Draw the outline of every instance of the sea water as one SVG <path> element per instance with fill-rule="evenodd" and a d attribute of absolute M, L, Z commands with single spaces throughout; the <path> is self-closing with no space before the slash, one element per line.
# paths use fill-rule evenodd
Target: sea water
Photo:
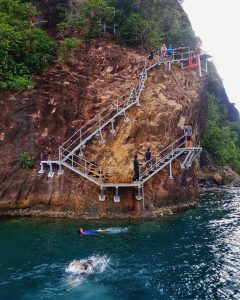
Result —
<path fill-rule="evenodd" d="M 155 220 L 123 221 L 89 221 L 58 219 L 30 219 L 25 218 L 5 219 L 0 219 L 0 299 L 79 299 L 83 300 L 100 299 L 177 299 L 240 299 L 240 191 L 235 189 L 222 190 L 202 191 L 199 203 L 196 208 L 182 212 L 170 217 L 166 217 Z M 96 267 L 92 273 L 83 275 L 68 271 L 69 264 L 75 259 L 80 260 L 92 259 Z M 79 236 L 77 232 L 80 226 L 84 229 L 111 228 L 110 232 L 89 236 Z"/>

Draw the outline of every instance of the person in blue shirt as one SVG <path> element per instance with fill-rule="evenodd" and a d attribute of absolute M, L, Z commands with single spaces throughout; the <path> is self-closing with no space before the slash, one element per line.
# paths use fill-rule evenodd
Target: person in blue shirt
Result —
<path fill-rule="evenodd" d="M 96 234 L 110 231 L 110 229 L 105 229 L 89 230 L 83 230 L 81 227 L 79 230 L 79 234 L 82 235 L 94 235 Z"/>
<path fill-rule="evenodd" d="M 167 54 L 171 56 L 173 55 L 173 48 L 171 44 L 170 44 L 167 51 Z"/>
<path fill-rule="evenodd" d="M 151 152 L 150 148 L 148 148 L 145 154 L 145 157 L 146 167 L 149 168 L 151 167 Z"/>

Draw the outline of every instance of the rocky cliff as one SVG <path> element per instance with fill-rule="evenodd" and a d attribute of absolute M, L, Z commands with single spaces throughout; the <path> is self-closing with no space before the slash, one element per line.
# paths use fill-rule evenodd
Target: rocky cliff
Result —
<path fill-rule="evenodd" d="M 56 159 L 58 155 L 58 147 L 80 127 L 129 89 L 133 83 L 133 78 L 142 68 L 145 57 L 145 53 L 120 47 L 107 40 L 98 40 L 82 46 L 75 51 L 75 57 L 68 66 L 58 63 L 43 75 L 35 78 L 36 88 L 32 91 L 16 94 L 6 92 L 1 93 L 0 110 L 1 125 L 0 132 L 1 155 L 0 168 L 0 207 L 2 213 L 72 215 L 86 217 L 119 216 L 140 216 L 142 212 L 142 202 L 135 200 L 133 188 L 120 190 L 121 203 L 113 203 L 113 191 L 108 190 L 106 201 L 101 204 L 98 200 L 99 191 L 97 187 L 72 172 L 65 170 L 65 174 L 51 179 L 44 175 L 38 175 L 40 159 Z M 150 74 L 141 97 L 141 107 L 132 107 L 128 114 L 130 122 L 126 123 L 121 118 L 116 121 L 116 135 L 112 136 L 107 130 L 103 131 L 106 144 L 100 145 L 97 139 L 87 145 L 85 152 L 86 158 L 99 164 L 109 175 L 112 181 L 131 181 L 133 174 L 133 156 L 138 152 L 140 161 L 144 159 L 144 154 L 147 147 L 151 147 L 153 154 L 162 149 L 181 136 L 183 123 L 192 123 L 194 130 L 194 143 L 197 145 L 201 136 L 205 103 L 203 95 L 203 82 L 195 71 L 183 70 L 175 64 L 170 72 L 163 66 L 153 70 Z M 167 169 L 154 176 L 144 187 L 146 211 L 155 211 L 165 207 L 183 207 L 195 201 L 197 192 L 197 180 L 195 174 L 195 167 L 184 171 L 180 169 L 180 161 L 176 161 L 173 166 L 174 180 L 169 179 Z M 19 157 L 24 150 L 36 156 L 34 170 L 27 170 L 22 168 Z"/>

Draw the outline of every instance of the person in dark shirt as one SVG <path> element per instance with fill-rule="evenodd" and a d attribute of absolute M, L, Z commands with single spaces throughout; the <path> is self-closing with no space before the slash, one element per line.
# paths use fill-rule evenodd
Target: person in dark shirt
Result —
<path fill-rule="evenodd" d="M 149 60 L 153 60 L 154 56 L 154 51 L 150 51 L 148 58 Z"/>
<path fill-rule="evenodd" d="M 134 181 L 139 181 L 139 163 L 137 157 L 137 155 L 135 155 L 134 160 L 133 164 L 134 162 Z"/>
<path fill-rule="evenodd" d="M 145 157 L 146 167 L 149 168 L 151 167 L 151 152 L 150 148 L 148 148 L 145 154 Z"/>

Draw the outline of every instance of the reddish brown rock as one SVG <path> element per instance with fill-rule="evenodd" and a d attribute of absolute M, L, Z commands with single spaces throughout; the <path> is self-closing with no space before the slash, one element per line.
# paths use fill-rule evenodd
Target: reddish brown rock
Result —
<path fill-rule="evenodd" d="M 113 203 L 114 190 L 109 189 L 106 193 L 106 202 L 98 202 L 99 188 L 67 169 L 63 177 L 56 176 L 51 180 L 46 174 L 42 176 L 37 173 L 41 159 L 57 159 L 59 146 L 78 129 L 129 89 L 133 83 L 133 78 L 142 68 L 145 57 L 143 53 L 132 50 L 127 51 L 119 46 L 103 41 L 96 41 L 79 49 L 72 65 L 67 66 L 58 63 L 42 76 L 36 77 L 36 88 L 32 91 L 19 94 L 1 93 L 0 112 L 0 145 L 1 149 L 0 174 L 0 205 L 1 213 L 61 216 L 102 217 L 142 217 L 142 203 L 134 198 L 135 189 L 120 189 L 121 203 Z M 127 113 L 130 120 L 127 124 L 120 117 L 115 123 L 117 135 L 113 136 L 106 129 L 103 133 L 107 143 L 101 146 L 96 140 L 90 141 L 85 150 L 86 158 L 99 164 L 109 175 L 111 181 L 131 182 L 133 174 L 132 160 L 136 152 L 142 161 L 146 148 L 150 146 L 153 154 L 162 149 L 181 136 L 183 123 L 188 122 L 193 123 L 194 131 L 194 140 L 197 145 L 202 132 L 202 122 L 205 104 L 202 94 L 202 82 L 194 71 L 182 70 L 177 66 L 172 66 L 172 72 L 161 66 L 150 73 L 141 98 L 141 107 L 134 107 Z M 145 212 L 147 216 L 168 213 L 163 207 L 180 207 L 184 208 L 196 201 L 197 183 L 194 168 L 185 171 L 180 170 L 180 160 L 175 162 L 173 167 L 174 179 L 168 179 L 168 169 L 163 170 L 144 185 L 145 204 L 147 209 L 157 214 Z M 36 157 L 34 170 L 25 170 L 20 167 L 19 154 L 25 151 L 29 152 Z"/>

